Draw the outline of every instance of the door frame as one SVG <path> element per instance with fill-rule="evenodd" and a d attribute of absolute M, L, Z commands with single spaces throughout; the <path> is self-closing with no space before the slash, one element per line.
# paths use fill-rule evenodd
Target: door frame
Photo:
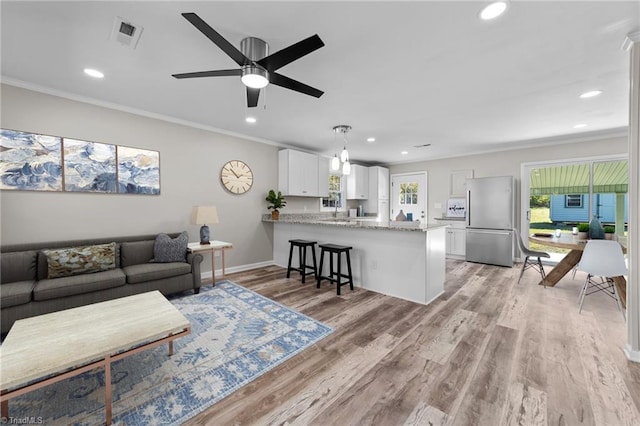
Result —
<path fill-rule="evenodd" d="M 580 157 L 552 160 L 545 160 L 521 163 L 520 214 L 520 225 L 519 230 L 524 243 L 528 248 L 528 232 L 530 219 L 527 218 L 527 212 L 529 211 L 530 189 L 530 175 L 531 169 L 536 168 L 564 164 L 591 162 L 619 160 L 629 160 L 628 154 L 608 154 L 604 155 L 585 157 Z M 589 212 L 591 212 L 591 197 L 589 197 Z M 590 185 L 591 188 L 591 180 Z"/>
<path fill-rule="evenodd" d="M 425 185 L 424 208 L 424 218 L 420 218 L 421 223 L 427 223 L 428 213 L 428 173 L 427 171 L 418 171 L 414 172 L 395 173 L 390 175 L 389 182 L 389 218 L 392 222 L 394 219 L 392 211 L 394 203 L 393 200 L 393 183 L 394 177 L 406 176 L 417 175 L 424 175 Z"/>

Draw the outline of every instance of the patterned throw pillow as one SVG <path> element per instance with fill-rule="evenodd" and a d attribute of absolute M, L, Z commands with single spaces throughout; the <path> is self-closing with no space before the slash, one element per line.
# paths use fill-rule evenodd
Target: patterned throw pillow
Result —
<path fill-rule="evenodd" d="M 166 234 L 159 234 L 156 238 L 154 245 L 154 258 L 152 262 L 160 263 L 177 262 L 186 262 L 188 239 L 189 237 L 187 231 L 183 231 L 180 235 L 173 239 Z"/>
<path fill-rule="evenodd" d="M 100 272 L 114 269 L 116 265 L 115 257 L 116 249 L 116 242 L 104 244 L 51 250 L 42 250 L 47 257 L 48 269 L 48 278 L 50 279 L 82 274 L 86 274 Z"/>

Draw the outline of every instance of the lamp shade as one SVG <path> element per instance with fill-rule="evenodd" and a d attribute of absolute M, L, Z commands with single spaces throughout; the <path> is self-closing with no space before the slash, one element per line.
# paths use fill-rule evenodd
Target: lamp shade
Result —
<path fill-rule="evenodd" d="M 202 225 L 207 224 L 212 224 L 219 223 L 219 221 L 216 206 L 194 206 L 193 211 L 192 220 L 194 224 Z"/>

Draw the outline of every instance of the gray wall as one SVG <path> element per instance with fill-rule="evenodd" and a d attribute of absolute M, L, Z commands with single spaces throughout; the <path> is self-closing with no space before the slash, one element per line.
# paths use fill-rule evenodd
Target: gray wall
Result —
<path fill-rule="evenodd" d="M 594 141 L 587 141 L 554 145 L 548 145 L 534 148 L 515 150 L 421 162 L 401 164 L 390 166 L 390 174 L 396 174 L 420 171 L 427 171 L 428 181 L 428 217 L 430 222 L 435 217 L 441 217 L 446 211 L 447 201 L 449 197 L 449 184 L 451 172 L 459 170 L 472 169 L 475 177 L 502 176 L 512 175 L 516 178 L 517 195 L 516 204 L 516 225 L 520 227 L 520 190 L 521 164 L 539 161 L 548 161 L 592 157 L 603 155 L 628 154 L 628 142 L 626 137 L 617 137 Z M 435 206 L 439 203 L 441 208 Z"/>
<path fill-rule="evenodd" d="M 53 193 L 30 191 L 0 191 L 0 243 L 9 244 L 100 237 L 136 235 L 189 230 L 190 241 L 198 241 L 199 226 L 189 223 L 193 205 L 217 205 L 220 223 L 210 227 L 212 238 L 232 242 L 235 248 L 227 252 L 226 263 L 228 267 L 272 261 L 272 225 L 261 223 L 261 214 L 267 212 L 265 198 L 268 189 L 277 187 L 277 147 L 230 136 L 27 90 L 2 84 L 1 101 L 1 127 L 5 128 L 160 151 L 161 196 L 72 193 Z M 234 159 L 244 160 L 254 172 L 254 185 L 245 195 L 232 195 L 222 188 L 219 175 L 224 162 Z M 210 257 L 206 255 L 203 270 L 210 271 Z"/>

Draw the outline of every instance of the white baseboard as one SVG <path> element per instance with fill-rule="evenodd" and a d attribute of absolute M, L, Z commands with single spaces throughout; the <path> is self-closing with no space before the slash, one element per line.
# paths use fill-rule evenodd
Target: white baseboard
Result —
<path fill-rule="evenodd" d="M 628 360 L 635 362 L 640 362 L 640 351 L 636 351 L 632 350 L 628 344 L 627 344 L 625 348 L 624 347 L 624 352 Z"/>
<path fill-rule="evenodd" d="M 231 267 L 225 267 L 225 274 L 240 272 L 255 269 L 262 267 L 270 266 L 274 265 L 273 259 L 269 261 L 267 261 L 250 264 Z M 204 271 L 200 274 L 202 279 L 211 279 L 212 277 L 211 271 Z M 222 269 L 216 269 L 216 278 L 219 279 L 222 275 Z"/>

